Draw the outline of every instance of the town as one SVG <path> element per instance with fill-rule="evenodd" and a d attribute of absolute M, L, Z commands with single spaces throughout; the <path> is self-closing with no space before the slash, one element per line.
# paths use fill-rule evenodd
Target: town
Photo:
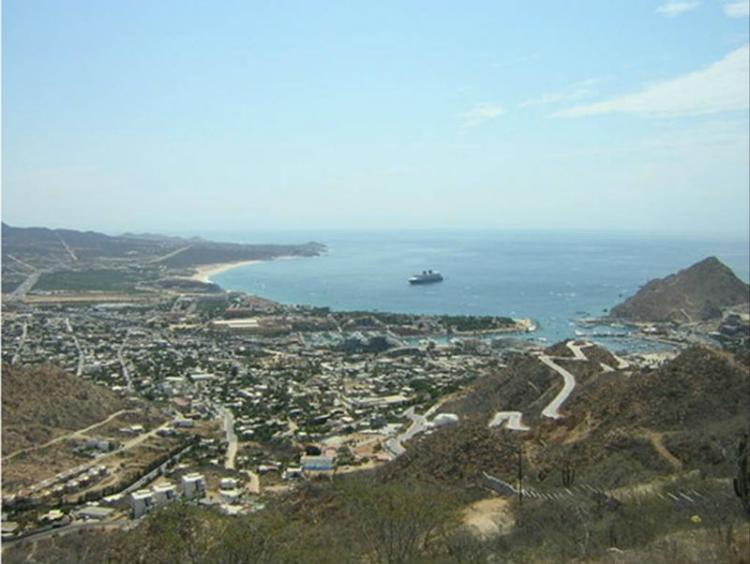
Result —
<path fill-rule="evenodd" d="M 6 302 L 3 323 L 3 363 L 9 367 L 53 364 L 82 381 L 104 387 L 122 401 L 121 409 L 81 431 L 61 435 L 47 443 L 4 454 L 4 535 L 8 537 L 88 522 L 126 522 L 181 496 L 217 506 L 226 513 L 248 512 L 261 505 L 263 496 L 286 491 L 300 480 L 328 478 L 335 474 L 371 468 L 405 452 L 401 441 L 451 421 L 443 417 L 430 422 L 415 413 L 431 409 L 489 370 L 496 369 L 509 350 L 506 336 L 534 331 L 533 322 L 499 317 L 422 316 L 353 312 L 332 312 L 325 308 L 286 306 L 242 293 L 201 293 L 168 295 L 156 303 L 56 302 L 53 296 L 43 303 Z M 512 340 L 514 346 L 526 347 L 522 341 Z"/>

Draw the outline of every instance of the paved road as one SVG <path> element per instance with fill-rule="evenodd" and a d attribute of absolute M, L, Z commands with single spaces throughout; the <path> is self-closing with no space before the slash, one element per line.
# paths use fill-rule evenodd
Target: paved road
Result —
<path fill-rule="evenodd" d="M 553 359 L 546 355 L 540 355 L 539 360 L 557 372 L 563 377 L 564 383 L 562 390 L 556 396 L 542 411 L 542 415 L 546 417 L 557 419 L 563 417 L 558 410 L 568 398 L 575 387 L 576 383 L 575 377 L 571 373 L 555 363 Z"/>
<path fill-rule="evenodd" d="M 25 321 L 23 326 L 22 333 L 17 349 L 14 354 L 11 360 L 11 365 L 15 364 L 19 361 L 22 350 L 25 344 L 26 339 L 28 334 L 28 321 Z"/>
<path fill-rule="evenodd" d="M 8 297 L 8 301 L 18 301 L 22 300 L 25 296 L 33 287 L 37 282 L 39 278 L 43 271 L 35 271 L 28 276 L 24 282 L 19 285 Z"/>
<path fill-rule="evenodd" d="M 85 355 L 83 350 L 77 337 L 74 333 L 73 328 L 70 322 L 69 318 L 66 317 L 64 321 L 65 321 L 66 327 L 67 332 L 71 334 L 78 352 L 78 363 L 76 371 L 76 376 L 81 376 L 84 370 L 85 364 Z"/>
<path fill-rule="evenodd" d="M 582 348 L 592 346 L 591 343 L 586 343 L 583 345 L 576 345 L 574 341 L 568 341 L 566 346 L 572 351 L 576 360 L 580 360 L 584 361 L 588 360 L 584 353 L 581 350 Z"/>
<path fill-rule="evenodd" d="M 430 416 L 439 408 L 440 404 L 436 404 L 423 415 L 416 414 L 414 406 L 408 409 L 402 414 L 413 422 L 406 431 L 390 439 L 384 443 L 384 447 L 394 458 L 403 454 L 406 450 L 402 444 L 430 427 L 426 419 Z"/>
<path fill-rule="evenodd" d="M 522 413 L 518 411 L 500 411 L 502 412 L 497 412 L 489 424 L 489 427 L 495 427 L 502 426 L 503 422 L 508 421 L 504 428 L 517 431 L 527 431 L 531 428 L 522 423 Z"/>
<path fill-rule="evenodd" d="M 576 384 L 575 376 L 554 362 L 553 357 L 543 354 L 539 356 L 540 361 L 554 370 L 563 377 L 564 383 L 563 388 L 549 404 L 543 409 L 542 414 L 546 417 L 557 419 L 562 417 L 559 410 L 562 405 L 568 398 L 574 389 Z M 531 428 L 521 423 L 522 413 L 518 411 L 504 411 L 496 413 L 488 426 L 493 427 L 501 426 L 503 422 L 507 421 L 506 428 L 511 430 L 520 431 L 527 431 Z M 584 361 L 589 360 L 581 350 L 581 349 L 592 345 L 589 343 L 582 345 L 577 345 L 572 341 L 568 341 L 567 346 L 573 353 L 575 360 Z M 610 367 L 603 368 L 604 370 L 611 369 Z"/>
<path fill-rule="evenodd" d="M 234 427 L 234 418 L 232 412 L 226 408 L 222 408 L 224 427 L 228 444 L 225 463 L 225 469 L 235 469 L 236 465 L 235 461 L 238 448 L 238 442 Z"/>
<path fill-rule="evenodd" d="M 128 330 L 124 339 L 121 345 L 118 350 L 117 355 L 118 360 L 121 366 L 121 371 L 126 383 L 128 390 L 132 392 L 133 388 L 132 379 L 131 379 L 127 365 L 123 357 L 123 352 L 130 334 L 130 330 Z"/>

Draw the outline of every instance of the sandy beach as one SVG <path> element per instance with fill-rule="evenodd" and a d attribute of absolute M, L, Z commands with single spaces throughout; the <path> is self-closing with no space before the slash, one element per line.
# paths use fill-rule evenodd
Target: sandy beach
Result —
<path fill-rule="evenodd" d="M 262 260 L 257 259 L 253 260 L 237 261 L 232 262 L 218 263 L 203 265 L 195 268 L 196 272 L 189 278 L 205 283 L 212 283 L 211 278 L 219 274 L 239 267 L 268 261 Z M 288 260 L 308 257 L 296 256 L 279 256 L 267 260 L 269 261 L 284 260 Z"/>
<path fill-rule="evenodd" d="M 196 272 L 191 277 L 191 279 L 205 283 L 212 283 L 211 278 L 219 274 L 235 268 L 261 262 L 260 260 L 248 260 L 244 261 L 240 261 L 203 265 L 196 268 Z"/>

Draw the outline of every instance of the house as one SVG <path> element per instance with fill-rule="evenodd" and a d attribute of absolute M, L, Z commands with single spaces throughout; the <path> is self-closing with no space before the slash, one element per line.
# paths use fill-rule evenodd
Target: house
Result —
<path fill-rule="evenodd" d="M 206 493 L 206 486 L 204 476 L 197 473 L 190 473 L 192 474 L 187 474 L 182 477 L 182 486 L 183 496 L 189 499 L 200 498 L 204 497 Z"/>
<path fill-rule="evenodd" d="M 168 503 L 177 499 L 177 495 L 176 486 L 172 484 L 167 483 L 165 484 L 161 484 L 153 487 L 152 490 L 153 501 L 154 505 L 159 505 Z"/>
<path fill-rule="evenodd" d="M 333 472 L 334 468 L 334 459 L 331 457 L 323 455 L 310 455 L 306 456 L 302 456 L 300 461 L 302 468 L 305 472 Z"/>
<path fill-rule="evenodd" d="M 294 467 L 290 466 L 283 471 L 282 477 L 284 480 L 299 479 L 303 477 L 303 470 L 301 466 L 296 466 Z"/>
<path fill-rule="evenodd" d="M 9 521 L 2 521 L 2 538 L 5 539 L 14 537 L 17 533 L 19 529 L 19 525 L 17 522 Z"/>
<path fill-rule="evenodd" d="M 103 507 L 91 505 L 79 510 L 75 512 L 76 516 L 80 519 L 87 519 L 100 521 L 110 517 L 114 510 L 113 508 Z"/>
<path fill-rule="evenodd" d="M 139 490 L 132 493 L 131 496 L 130 502 L 133 513 L 133 518 L 137 519 L 149 511 L 154 505 L 152 492 L 148 490 Z"/>
<path fill-rule="evenodd" d="M 237 480 L 233 478 L 222 478 L 220 482 L 220 490 L 231 490 L 237 488 Z"/>

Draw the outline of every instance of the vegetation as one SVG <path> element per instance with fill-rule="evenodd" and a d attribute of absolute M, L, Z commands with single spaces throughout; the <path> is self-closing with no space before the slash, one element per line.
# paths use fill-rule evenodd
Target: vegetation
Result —
<path fill-rule="evenodd" d="M 134 292 L 137 284 L 154 276 L 154 272 L 139 270 L 133 270 L 97 269 L 98 270 L 63 271 L 43 273 L 34 287 L 35 290 L 44 291 L 95 291 L 118 292 Z"/>
<path fill-rule="evenodd" d="M 112 413 L 127 407 L 127 403 L 105 388 L 80 379 L 50 366 L 40 366 L 24 368 L 3 366 L 2 375 L 3 392 L 2 397 L 2 456 L 18 450 L 43 443 L 64 432 L 83 428 L 103 420 Z"/>
<path fill-rule="evenodd" d="M 463 510 L 471 500 L 460 490 L 409 481 L 384 484 L 364 476 L 339 479 L 330 484 L 310 483 L 262 511 L 238 517 L 223 517 L 214 511 L 179 502 L 151 514 L 132 530 L 96 535 L 74 534 L 37 543 L 34 560 L 41 564 L 67 562 L 120 564 L 133 562 L 223 564 L 317 562 L 423 563 L 579 561 L 594 562 L 742 562 L 750 545 L 750 528 L 738 505 L 727 501 L 726 481 L 706 481 L 696 477 L 682 479 L 662 489 L 616 499 L 611 497 L 580 495 L 552 500 L 525 500 L 523 504 L 506 502 L 508 516 L 515 525 L 507 534 L 479 537 L 462 523 Z M 4 550 L 4 561 L 13 564 L 24 561 L 30 549 L 17 546 Z M 700 491 L 700 497 L 674 500 L 662 492 Z"/>

